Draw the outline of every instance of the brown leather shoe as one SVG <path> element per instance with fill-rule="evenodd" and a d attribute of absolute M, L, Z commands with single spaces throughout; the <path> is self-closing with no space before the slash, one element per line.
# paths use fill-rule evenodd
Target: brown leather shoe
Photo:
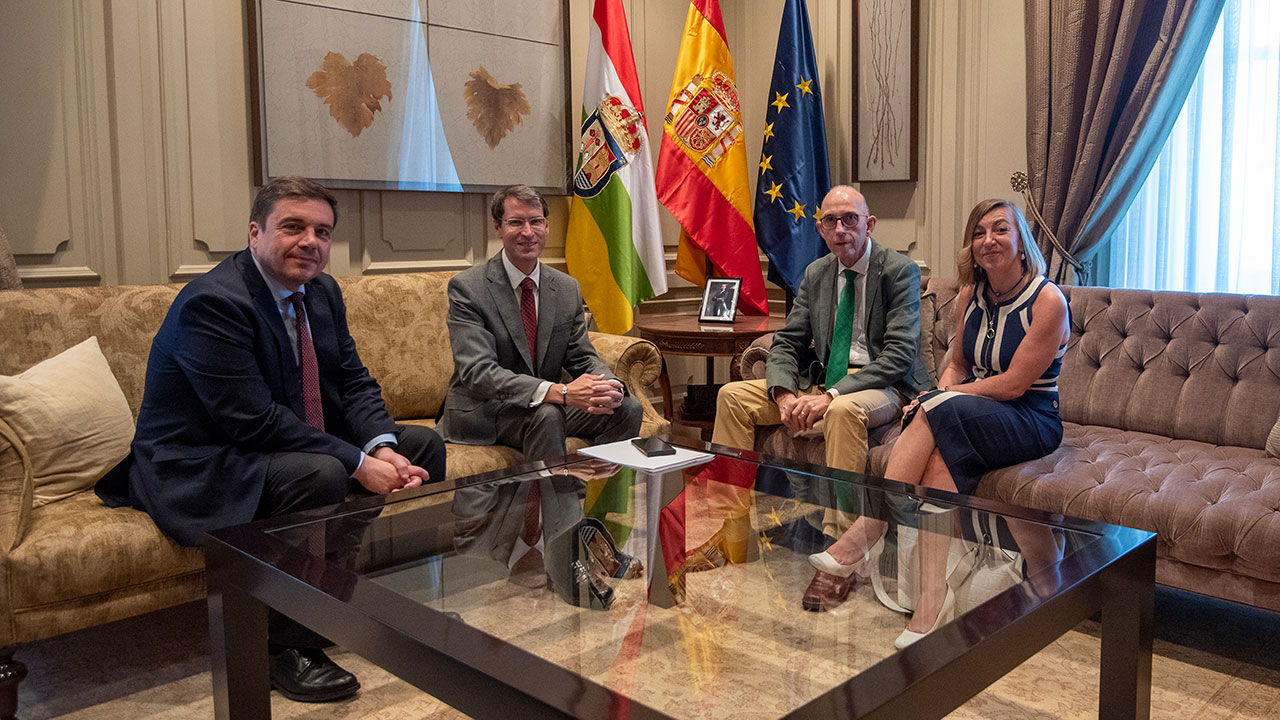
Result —
<path fill-rule="evenodd" d="M 842 577 L 821 571 L 815 571 L 815 574 L 802 596 L 802 606 L 804 610 L 814 612 L 832 609 L 844 601 L 852 589 L 856 587 L 859 581 L 866 582 L 864 578 L 860 578 L 856 573 L 851 573 L 846 577 Z"/>

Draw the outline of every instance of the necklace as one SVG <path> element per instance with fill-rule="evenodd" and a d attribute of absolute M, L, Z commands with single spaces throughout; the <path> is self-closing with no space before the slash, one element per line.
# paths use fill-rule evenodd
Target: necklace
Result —
<path fill-rule="evenodd" d="M 1003 291 L 996 290 L 990 283 L 990 277 L 987 278 L 987 288 L 993 295 L 996 303 L 999 303 L 1003 297 L 1011 295 L 1023 282 L 1026 278 L 1026 274 L 1022 273 L 1012 286 Z M 999 308 L 992 308 L 987 318 L 986 338 L 989 340 L 994 338 L 996 334 L 996 323 L 999 312 Z"/>
<path fill-rule="evenodd" d="M 1002 291 L 995 289 L 993 285 L 991 285 L 990 278 L 987 278 L 988 288 L 990 289 L 997 301 L 1010 294 L 1020 285 L 1021 285 L 1027 274 L 1023 273 L 1008 289 Z"/>

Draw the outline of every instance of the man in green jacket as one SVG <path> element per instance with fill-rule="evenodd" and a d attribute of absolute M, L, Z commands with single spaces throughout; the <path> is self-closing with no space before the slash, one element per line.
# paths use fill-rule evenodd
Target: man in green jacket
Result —
<path fill-rule="evenodd" d="M 821 432 L 826 440 L 826 465 L 863 473 L 867 454 L 867 429 L 896 419 L 904 403 L 932 385 L 919 354 L 920 322 L 920 272 L 914 261 L 879 245 L 870 238 L 876 220 L 862 195 L 850 186 L 836 186 L 824 198 L 817 228 L 831 252 L 809 264 L 784 328 L 775 333 L 767 363 L 765 380 L 730 382 L 719 393 L 713 442 L 753 450 L 755 427 L 783 424 L 795 435 Z"/>

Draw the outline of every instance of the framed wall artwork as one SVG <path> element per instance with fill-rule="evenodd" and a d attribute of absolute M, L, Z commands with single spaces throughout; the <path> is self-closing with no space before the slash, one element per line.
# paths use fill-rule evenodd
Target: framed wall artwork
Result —
<path fill-rule="evenodd" d="M 563 194 L 572 172 L 567 5 L 566 0 L 370 0 L 249 0 L 251 110 L 254 123 L 255 183 L 283 175 L 306 175 L 333 187 L 394 190 L 485 191 L 516 182 Z"/>
<path fill-rule="evenodd" d="M 725 278 L 711 277 L 707 279 L 698 318 L 700 322 L 721 322 L 730 323 L 734 322 L 741 284 L 741 278 Z"/>
<path fill-rule="evenodd" d="M 918 151 L 919 39 L 919 0 L 857 0 L 854 85 L 854 178 L 860 182 L 889 181 L 913 181 L 917 179 Z"/>

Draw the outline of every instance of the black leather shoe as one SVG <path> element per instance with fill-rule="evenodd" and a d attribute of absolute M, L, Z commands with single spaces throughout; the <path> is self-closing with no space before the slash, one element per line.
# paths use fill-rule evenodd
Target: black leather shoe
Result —
<path fill-rule="evenodd" d="M 335 664 L 321 649 L 289 648 L 270 655 L 270 675 L 272 686 L 288 699 L 303 702 L 329 702 L 353 696 L 361 687 L 354 675 Z"/>

